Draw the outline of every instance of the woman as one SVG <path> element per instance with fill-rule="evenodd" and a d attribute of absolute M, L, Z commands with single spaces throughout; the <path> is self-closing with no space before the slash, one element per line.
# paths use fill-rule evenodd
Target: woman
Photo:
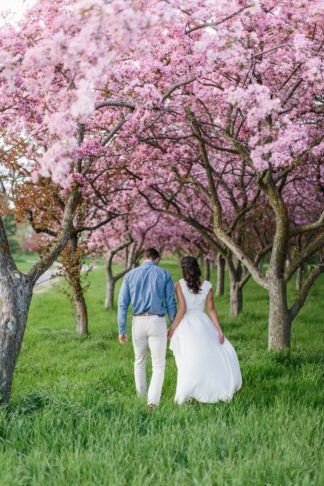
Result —
<path fill-rule="evenodd" d="M 168 334 L 171 338 L 170 347 L 174 354 L 178 371 L 178 375 L 175 401 L 180 404 L 192 398 L 205 403 L 212 403 L 220 401 L 230 400 L 242 384 L 242 379 L 237 355 L 231 343 L 225 338 L 220 325 L 214 305 L 212 283 L 200 280 L 201 272 L 196 258 L 188 256 L 182 258 L 181 262 L 183 277 L 176 285 L 176 294 L 178 302 L 178 312 Z M 203 312 L 206 304 L 210 318 Z"/>

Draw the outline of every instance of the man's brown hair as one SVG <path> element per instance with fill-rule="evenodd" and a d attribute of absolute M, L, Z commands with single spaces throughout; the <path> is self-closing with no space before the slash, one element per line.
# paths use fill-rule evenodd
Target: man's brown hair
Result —
<path fill-rule="evenodd" d="M 144 259 L 148 259 L 154 261 L 159 259 L 160 258 L 160 254 L 158 250 L 152 247 L 151 248 L 147 248 L 144 253 Z"/>

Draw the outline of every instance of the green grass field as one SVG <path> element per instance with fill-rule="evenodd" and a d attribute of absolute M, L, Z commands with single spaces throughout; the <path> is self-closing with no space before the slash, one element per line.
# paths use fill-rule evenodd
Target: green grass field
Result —
<path fill-rule="evenodd" d="M 228 318 L 228 296 L 218 299 L 216 303 L 224 331 L 237 350 L 243 374 L 243 387 L 232 402 L 207 405 L 192 403 L 178 407 L 173 402 L 176 380 L 176 371 L 172 354 L 168 352 L 166 376 L 161 405 L 152 415 L 147 412 L 146 404 L 136 398 L 133 379 L 133 346 L 121 347 L 117 341 L 116 311 L 106 312 L 103 308 L 105 279 L 103 269 L 97 269 L 90 276 L 91 285 L 87 293 L 90 321 L 90 336 L 86 338 L 75 336 L 73 316 L 66 296 L 55 287 L 34 296 L 27 331 L 15 376 L 12 404 L 0 412 L 0 486 L 52 486 L 132 485 L 136 486 L 243 485 L 324 485 L 322 442 L 323 397 L 322 366 L 323 349 L 324 279 L 318 280 L 293 327 L 292 350 L 290 356 L 267 353 L 267 295 L 251 281 L 245 289 L 244 313 L 238 319 Z M 166 262 L 175 279 L 180 276 L 175 262 Z"/>

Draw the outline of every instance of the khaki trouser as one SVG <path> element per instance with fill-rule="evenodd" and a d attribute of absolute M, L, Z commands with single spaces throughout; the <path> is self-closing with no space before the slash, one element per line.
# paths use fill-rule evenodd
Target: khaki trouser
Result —
<path fill-rule="evenodd" d="M 154 316 L 133 316 L 132 327 L 132 337 L 135 355 L 134 369 L 136 389 L 139 396 L 147 397 L 148 404 L 159 405 L 164 378 L 167 341 L 167 326 L 165 317 Z M 147 392 L 146 367 L 146 360 L 148 347 L 150 349 L 152 362 L 152 378 Z"/>

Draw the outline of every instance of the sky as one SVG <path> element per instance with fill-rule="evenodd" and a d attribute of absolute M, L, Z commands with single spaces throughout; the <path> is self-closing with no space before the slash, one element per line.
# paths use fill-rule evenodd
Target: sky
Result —
<path fill-rule="evenodd" d="M 24 10 L 37 1 L 35 0 L 0 0 L 0 18 L 2 13 L 2 12 L 10 10 L 11 13 L 10 18 L 13 22 L 17 21 L 23 16 Z M 2 22 L 1 17 L 0 19 L 0 25 Z"/>

